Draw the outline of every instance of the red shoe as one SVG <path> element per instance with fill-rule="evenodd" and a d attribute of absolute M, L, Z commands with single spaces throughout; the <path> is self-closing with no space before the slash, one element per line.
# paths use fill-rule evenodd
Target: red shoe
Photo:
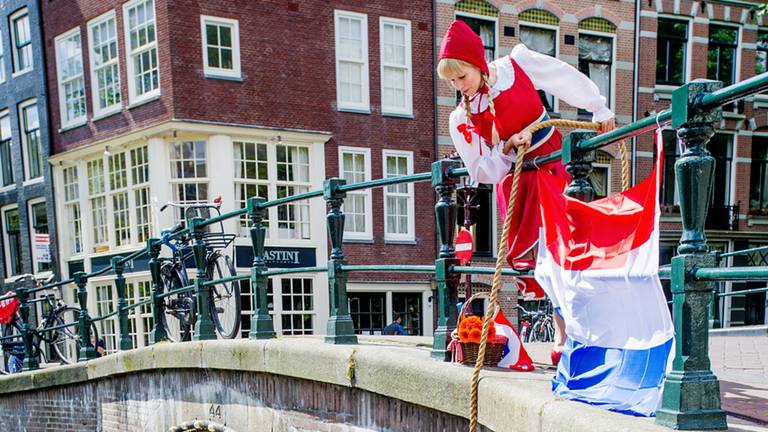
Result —
<path fill-rule="evenodd" d="M 533 260 L 514 260 L 513 263 L 513 268 L 518 271 L 526 271 L 531 270 L 535 268 L 535 261 Z"/>
<path fill-rule="evenodd" d="M 560 360 L 562 355 L 562 351 L 558 351 L 552 350 L 550 354 L 552 364 L 556 366 L 557 366 Z"/>

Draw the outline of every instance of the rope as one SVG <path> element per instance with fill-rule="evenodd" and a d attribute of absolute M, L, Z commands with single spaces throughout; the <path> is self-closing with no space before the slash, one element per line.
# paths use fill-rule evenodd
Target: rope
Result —
<path fill-rule="evenodd" d="M 628 190 L 630 183 L 630 179 L 629 164 L 627 156 L 627 150 L 625 141 L 621 140 L 619 143 L 619 150 L 621 161 L 621 171 L 622 187 L 622 191 Z"/>
<path fill-rule="evenodd" d="M 496 311 L 498 294 L 501 283 L 502 269 L 507 253 L 507 241 L 509 234 L 511 222 L 518 191 L 520 173 L 522 172 L 523 162 L 529 143 L 517 148 L 517 160 L 521 162 L 515 164 L 510 195 L 508 201 L 507 212 L 499 245 L 495 270 L 492 286 L 489 298 L 489 306 L 485 312 L 481 340 L 472 376 L 470 396 L 470 432 L 476 432 L 478 424 L 478 408 L 477 404 L 480 370 L 483 365 L 487 343 L 490 323 Z M 562 119 L 554 119 L 535 124 L 527 129 L 532 133 L 547 127 L 554 126 L 598 130 L 600 126 L 598 123 L 584 122 Z M 622 160 L 622 182 L 625 190 L 628 186 L 629 173 L 626 158 L 626 147 L 623 141 L 619 144 Z M 505 153 L 512 149 L 513 143 L 509 142 L 505 145 Z"/>

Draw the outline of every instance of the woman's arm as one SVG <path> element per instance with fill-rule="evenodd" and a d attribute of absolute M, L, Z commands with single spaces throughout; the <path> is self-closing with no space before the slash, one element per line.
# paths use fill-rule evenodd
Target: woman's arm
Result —
<path fill-rule="evenodd" d="M 463 132 L 459 131 L 459 126 L 467 123 L 466 114 L 460 106 L 451 114 L 449 127 L 452 140 L 456 149 L 468 169 L 471 179 L 480 183 L 494 184 L 500 182 L 509 171 L 515 159 L 514 155 L 506 155 L 501 152 L 504 147 L 503 142 L 491 149 L 484 144 L 484 140 L 472 132 L 472 144 L 466 142 Z M 483 146 L 482 156 L 480 152 L 480 146 Z"/>
<path fill-rule="evenodd" d="M 593 122 L 604 122 L 614 117 L 613 113 L 605 104 L 606 100 L 599 92 L 597 85 L 574 67 L 556 58 L 530 50 L 522 44 L 518 44 L 512 51 L 511 56 L 529 77 L 536 88 L 543 90 L 563 100 L 570 105 L 587 110 L 593 113 Z"/>

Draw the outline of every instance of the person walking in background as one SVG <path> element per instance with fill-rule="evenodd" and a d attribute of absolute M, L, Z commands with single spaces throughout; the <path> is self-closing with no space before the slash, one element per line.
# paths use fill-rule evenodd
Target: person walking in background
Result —
<path fill-rule="evenodd" d="M 393 322 L 383 329 L 382 335 L 405 335 L 407 334 L 402 325 L 402 314 L 395 314 Z"/>

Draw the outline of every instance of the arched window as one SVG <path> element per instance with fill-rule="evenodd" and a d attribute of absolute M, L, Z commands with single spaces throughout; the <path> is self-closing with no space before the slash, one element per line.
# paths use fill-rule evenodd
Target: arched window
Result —
<path fill-rule="evenodd" d="M 493 61 L 496 57 L 496 26 L 498 14 L 498 9 L 485 1 L 479 0 L 462 0 L 456 4 L 455 11 L 456 9 L 457 18 L 465 22 L 481 37 L 485 50 L 486 61 Z"/>

